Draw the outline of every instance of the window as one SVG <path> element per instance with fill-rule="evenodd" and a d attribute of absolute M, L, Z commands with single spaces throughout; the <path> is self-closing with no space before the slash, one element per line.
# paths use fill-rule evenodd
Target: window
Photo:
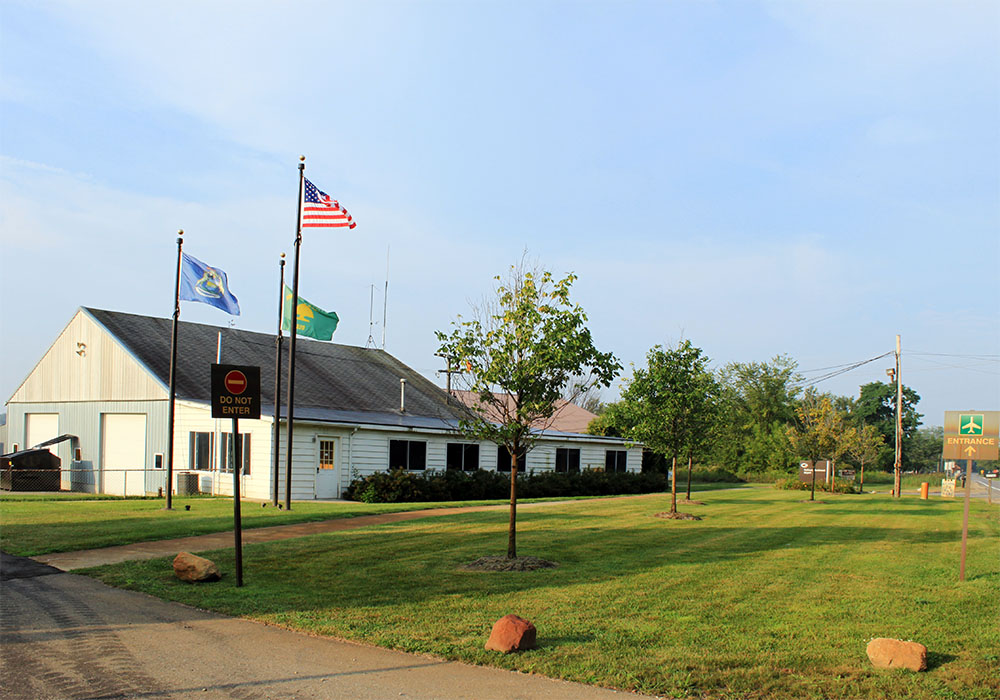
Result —
<path fill-rule="evenodd" d="M 510 454 L 506 446 L 499 445 L 497 451 L 497 471 L 504 472 L 511 472 L 511 461 Z M 522 447 L 518 460 L 518 466 L 519 472 L 524 472 L 526 464 L 526 452 Z"/>
<path fill-rule="evenodd" d="M 618 472 L 627 472 L 627 451 L 623 450 L 607 450 L 605 458 L 605 472 L 611 473 Z"/>
<path fill-rule="evenodd" d="M 78 462 L 82 461 L 82 449 L 78 447 L 74 449 L 74 461 Z M 162 455 L 157 455 L 162 460 Z M 162 467 L 162 463 L 160 466 Z"/>
<path fill-rule="evenodd" d="M 209 432 L 189 432 L 189 469 L 196 470 L 211 470 L 213 466 L 212 458 L 213 452 L 214 435 Z"/>
<path fill-rule="evenodd" d="M 423 470 L 426 468 L 426 441 L 401 440 L 389 440 L 389 469 Z"/>
<path fill-rule="evenodd" d="M 557 448 L 556 453 L 556 472 L 580 472 L 580 450 L 572 448 Z"/>
<path fill-rule="evenodd" d="M 163 457 L 164 457 L 162 453 L 155 453 L 154 456 L 154 469 L 163 469 Z"/>
<path fill-rule="evenodd" d="M 476 471 L 479 467 L 479 444 L 448 443 L 447 447 L 446 466 L 448 470 L 471 471 Z"/>
<path fill-rule="evenodd" d="M 335 452 L 336 444 L 334 440 L 320 440 L 319 445 L 319 462 L 318 469 L 323 470 L 330 470 L 335 469 L 336 465 L 335 460 Z"/>
<path fill-rule="evenodd" d="M 231 468 L 230 466 L 232 457 L 231 453 L 233 442 L 231 433 L 221 433 L 220 440 L 220 448 L 219 457 L 220 471 L 231 473 Z M 242 439 L 242 450 L 241 459 L 242 469 L 241 473 L 244 475 L 250 475 L 251 439 L 250 433 L 243 433 L 239 435 Z"/>

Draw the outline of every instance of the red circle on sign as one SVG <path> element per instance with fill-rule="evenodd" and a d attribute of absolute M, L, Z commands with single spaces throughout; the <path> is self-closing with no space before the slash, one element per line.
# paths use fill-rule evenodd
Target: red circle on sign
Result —
<path fill-rule="evenodd" d="M 226 390 L 233 394 L 242 394 L 247 387 L 248 382 L 246 376 L 240 371 L 236 370 L 232 370 L 226 374 L 224 382 Z"/>

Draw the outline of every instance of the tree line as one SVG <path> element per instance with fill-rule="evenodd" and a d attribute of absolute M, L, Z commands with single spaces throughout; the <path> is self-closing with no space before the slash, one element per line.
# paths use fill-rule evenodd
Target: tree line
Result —
<path fill-rule="evenodd" d="M 647 352 L 645 366 L 634 367 L 624 382 L 620 401 L 594 406 L 599 414 L 589 427 L 589 433 L 634 439 L 673 464 L 719 466 L 742 476 L 794 472 L 800 460 L 829 459 L 861 469 L 892 471 L 895 451 L 895 385 L 878 381 L 861 385 L 855 398 L 816 391 L 798 373 L 796 360 L 781 354 L 766 362 L 731 362 L 713 371 L 708 356 L 686 339 L 671 347 L 655 346 Z M 920 429 L 922 415 L 915 409 L 921 397 L 905 384 L 902 390 L 902 469 L 919 471 L 937 469 L 941 446 L 941 428 Z"/>

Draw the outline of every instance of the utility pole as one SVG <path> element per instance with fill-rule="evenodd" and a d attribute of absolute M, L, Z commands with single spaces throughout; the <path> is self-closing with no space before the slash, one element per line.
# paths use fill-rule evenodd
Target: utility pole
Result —
<path fill-rule="evenodd" d="M 902 451 L 901 447 L 902 443 L 902 388 L 900 367 L 901 359 L 901 337 L 897 333 L 896 338 L 895 363 L 896 395 L 896 421 L 894 470 L 895 474 L 895 489 L 897 498 L 901 497 L 901 461 Z"/>
<path fill-rule="evenodd" d="M 463 374 L 462 370 L 458 369 L 452 369 L 451 358 L 443 355 L 437 354 L 437 356 L 442 357 L 447 360 L 445 361 L 447 366 L 445 370 L 438 370 L 446 374 L 446 390 L 449 395 L 452 393 L 452 387 L 451 378 L 452 374 Z"/>

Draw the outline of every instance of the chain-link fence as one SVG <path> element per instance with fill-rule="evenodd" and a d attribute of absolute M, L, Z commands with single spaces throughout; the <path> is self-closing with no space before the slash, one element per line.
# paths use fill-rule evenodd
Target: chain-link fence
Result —
<path fill-rule="evenodd" d="M 67 469 L 50 468 L 46 469 L 20 468 L 8 465 L 0 471 L 0 490 L 15 492 L 68 492 L 131 496 L 162 495 L 165 487 L 165 471 L 161 469 L 106 469 L 102 470 L 71 468 Z M 200 493 L 199 475 L 188 472 L 176 472 L 175 494 Z"/>

